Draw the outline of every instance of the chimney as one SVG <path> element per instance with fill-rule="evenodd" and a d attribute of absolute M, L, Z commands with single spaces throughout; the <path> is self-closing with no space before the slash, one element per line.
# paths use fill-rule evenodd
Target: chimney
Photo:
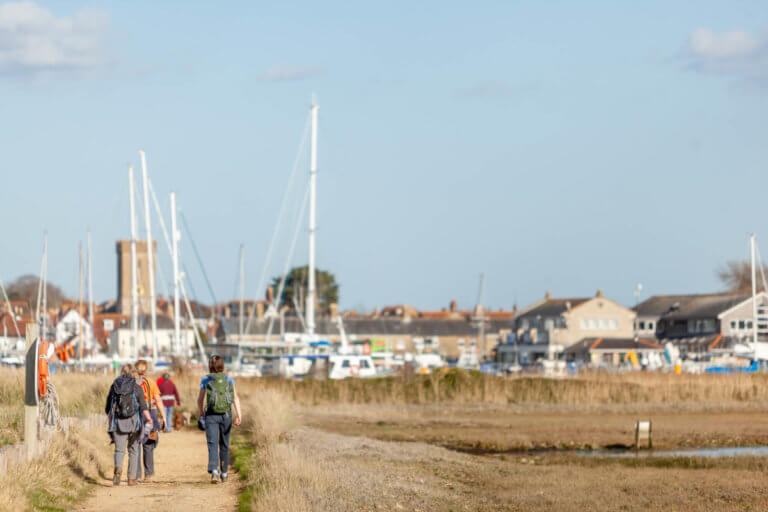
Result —
<path fill-rule="evenodd" d="M 330 317 L 335 319 L 338 315 L 338 307 L 337 303 L 331 303 L 329 306 L 330 313 Z"/>
<path fill-rule="evenodd" d="M 518 311 L 518 306 L 519 305 L 515 304 L 513 306 L 513 313 L 515 313 L 515 315 Z"/>
<path fill-rule="evenodd" d="M 271 303 L 273 301 L 274 295 L 274 290 L 273 286 L 269 286 L 267 289 L 266 294 L 266 300 Z"/>
<path fill-rule="evenodd" d="M 450 305 L 450 311 L 452 312 L 456 312 L 457 310 L 457 304 L 456 300 L 451 300 Z"/>
<path fill-rule="evenodd" d="M 547 290 L 544 298 L 548 300 L 552 298 L 550 290 Z"/>
<path fill-rule="evenodd" d="M 378 318 L 380 315 L 380 311 L 378 307 L 375 307 L 373 311 L 372 316 L 374 318 Z"/>
<path fill-rule="evenodd" d="M 256 315 L 259 320 L 263 319 L 264 313 L 264 304 L 260 302 L 259 301 L 256 305 Z"/>
<path fill-rule="evenodd" d="M 599 288 L 596 293 L 596 297 L 603 297 L 603 294 L 602 289 Z"/>

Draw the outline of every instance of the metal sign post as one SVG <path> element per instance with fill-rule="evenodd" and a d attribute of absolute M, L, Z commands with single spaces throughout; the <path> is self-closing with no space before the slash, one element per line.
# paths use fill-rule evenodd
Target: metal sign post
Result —
<path fill-rule="evenodd" d="M 26 329 L 27 350 L 25 360 L 25 389 L 24 442 L 26 449 L 26 459 L 30 460 L 35 457 L 38 451 L 38 396 L 37 383 L 38 377 L 37 373 L 38 363 L 38 346 L 39 326 L 35 323 L 28 323 Z"/>

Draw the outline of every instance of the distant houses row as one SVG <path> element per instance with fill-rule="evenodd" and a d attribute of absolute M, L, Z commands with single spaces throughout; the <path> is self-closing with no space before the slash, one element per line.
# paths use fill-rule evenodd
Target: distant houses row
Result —
<path fill-rule="evenodd" d="M 502 342 L 499 349 L 503 360 L 524 364 L 529 364 L 541 359 L 555 359 L 596 364 L 616 364 L 630 353 L 643 354 L 663 351 L 666 344 L 671 343 L 685 358 L 698 359 L 729 352 L 738 344 L 751 342 L 754 333 L 752 295 L 728 293 L 653 296 L 632 308 L 628 308 L 606 297 L 599 290 L 594 297 L 566 298 L 553 298 L 548 292 L 544 298 L 517 312 L 513 322 L 513 331 Z M 768 338 L 768 296 L 764 292 L 756 295 L 757 331 L 759 339 Z"/>

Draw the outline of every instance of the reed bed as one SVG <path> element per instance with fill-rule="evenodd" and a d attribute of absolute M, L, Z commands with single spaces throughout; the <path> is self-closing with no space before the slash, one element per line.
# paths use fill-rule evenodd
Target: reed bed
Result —
<path fill-rule="evenodd" d="M 340 381 L 305 379 L 301 381 L 259 379 L 259 386 L 277 390 L 298 404 L 306 406 L 336 404 L 396 404 L 467 403 L 513 404 L 596 405 L 676 404 L 687 403 L 757 403 L 768 400 L 768 374 L 708 375 L 680 375 L 656 373 L 588 374 L 574 378 L 513 377 L 506 378 L 486 375 L 479 372 L 453 369 L 428 375 L 366 379 L 348 379 Z"/>

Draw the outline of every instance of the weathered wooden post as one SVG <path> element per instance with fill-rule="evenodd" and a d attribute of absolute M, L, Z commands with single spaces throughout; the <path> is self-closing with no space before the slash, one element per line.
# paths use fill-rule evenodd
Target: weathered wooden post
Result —
<path fill-rule="evenodd" d="M 26 449 L 26 459 L 30 460 L 36 456 L 38 452 L 38 395 L 37 390 L 38 344 L 39 326 L 35 323 L 31 322 L 26 325 L 26 332 L 27 350 L 25 360 L 25 391 L 24 442 Z"/>
<path fill-rule="evenodd" d="M 635 447 L 636 451 L 639 451 L 641 442 L 646 439 L 648 445 L 648 449 L 652 450 L 652 424 L 651 419 L 647 421 L 637 421 L 635 428 Z"/>

